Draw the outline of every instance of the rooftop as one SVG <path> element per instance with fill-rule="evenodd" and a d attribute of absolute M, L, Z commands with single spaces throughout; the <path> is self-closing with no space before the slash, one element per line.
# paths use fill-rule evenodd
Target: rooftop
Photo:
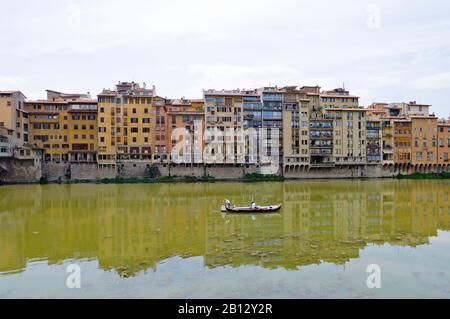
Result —
<path fill-rule="evenodd" d="M 353 111 L 366 112 L 370 111 L 367 109 L 362 107 L 348 108 L 336 107 L 334 108 L 325 108 L 326 111 Z"/>
<path fill-rule="evenodd" d="M 432 105 L 424 104 L 419 104 L 415 101 L 410 101 L 408 104 L 408 106 L 418 106 L 425 107 L 429 107 Z"/>
<path fill-rule="evenodd" d="M 142 88 L 139 83 L 131 82 L 123 82 L 119 81 L 117 85 L 115 90 L 108 89 L 104 89 L 98 96 L 124 96 L 135 97 L 133 96 L 140 97 L 153 97 L 156 93 L 155 85 L 151 88 L 147 88 L 145 83 L 143 83 Z"/>
<path fill-rule="evenodd" d="M 26 97 L 21 91 L 17 90 L 0 90 L 0 95 L 7 95 L 18 94 L 22 95 L 25 99 Z"/>
<path fill-rule="evenodd" d="M 354 95 L 350 95 L 348 90 L 346 90 L 343 88 L 335 88 L 337 89 L 329 90 L 321 92 L 321 96 L 326 97 L 335 97 L 354 98 L 359 98 L 359 97 Z"/>
<path fill-rule="evenodd" d="M 243 90 L 239 89 L 233 90 L 224 90 L 206 89 L 208 90 L 203 90 L 204 95 L 209 95 L 228 96 L 257 96 L 258 94 L 256 90 Z"/>

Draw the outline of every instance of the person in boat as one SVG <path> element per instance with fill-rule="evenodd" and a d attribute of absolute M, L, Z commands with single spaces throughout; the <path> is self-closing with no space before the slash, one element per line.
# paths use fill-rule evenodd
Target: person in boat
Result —
<path fill-rule="evenodd" d="M 253 209 L 258 209 L 258 207 L 255 202 L 252 202 L 251 207 Z"/>

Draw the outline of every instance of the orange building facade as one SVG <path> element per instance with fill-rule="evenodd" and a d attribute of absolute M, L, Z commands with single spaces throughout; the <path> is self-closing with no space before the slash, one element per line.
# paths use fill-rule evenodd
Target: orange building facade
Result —
<path fill-rule="evenodd" d="M 412 132 L 411 138 L 412 140 L 411 152 L 412 162 L 411 160 L 412 165 L 418 165 L 423 168 L 425 168 L 429 165 L 437 164 L 437 117 L 427 116 L 413 116 L 411 118 L 412 126 L 411 124 Z"/>
<path fill-rule="evenodd" d="M 200 99 L 195 99 L 191 100 L 187 99 L 175 99 L 167 102 L 167 129 L 168 150 L 170 154 L 187 160 L 188 163 L 201 163 L 203 159 L 204 141 L 204 129 L 205 125 L 204 108 L 204 101 Z"/>
<path fill-rule="evenodd" d="M 44 157 L 45 161 L 59 162 L 97 162 L 98 143 L 97 126 L 97 101 L 64 101 L 38 100 L 25 102 L 25 109 L 28 113 L 31 137 L 30 142 L 36 147 L 44 150 Z"/>
<path fill-rule="evenodd" d="M 393 121 L 394 129 L 394 162 L 397 164 L 406 164 L 410 163 L 411 159 L 411 149 L 412 127 L 411 120 L 407 119 L 397 119 Z"/>
<path fill-rule="evenodd" d="M 450 152 L 450 120 L 446 121 L 438 122 L 438 164 L 446 165 L 450 164 L 449 158 Z"/>

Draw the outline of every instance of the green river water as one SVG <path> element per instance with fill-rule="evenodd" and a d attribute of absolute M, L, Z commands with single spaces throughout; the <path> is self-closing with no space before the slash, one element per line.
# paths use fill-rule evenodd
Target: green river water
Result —
<path fill-rule="evenodd" d="M 0 187 L 0 298 L 333 298 L 337 297 L 354 298 L 450 298 L 450 180 L 320 180 L 253 183 L 212 183 L 105 185 L 85 184 L 63 185 L 21 185 Z M 260 205 L 283 203 L 280 213 L 259 215 L 237 215 L 221 213 L 220 208 L 226 197 L 237 205 L 249 205 L 253 198 Z M 367 267 L 372 264 L 379 265 L 381 272 L 381 288 L 369 289 L 366 282 L 368 276 Z M 68 266 L 74 264 L 81 268 L 80 289 L 67 288 Z"/>

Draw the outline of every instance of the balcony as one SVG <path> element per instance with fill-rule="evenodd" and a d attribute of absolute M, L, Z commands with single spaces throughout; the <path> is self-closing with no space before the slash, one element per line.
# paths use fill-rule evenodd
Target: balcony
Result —
<path fill-rule="evenodd" d="M 380 135 L 377 133 L 375 134 L 367 133 L 366 137 L 369 139 L 380 139 Z"/>
<path fill-rule="evenodd" d="M 335 167 L 335 164 L 337 163 L 330 161 L 323 161 L 325 162 L 320 162 L 310 163 L 311 167 L 317 168 L 324 167 Z"/>
<path fill-rule="evenodd" d="M 310 132 L 310 138 L 316 140 L 324 139 L 328 140 L 329 139 L 333 139 L 333 134 L 330 132 Z"/>
<path fill-rule="evenodd" d="M 310 154 L 312 156 L 327 157 L 332 156 L 332 151 L 328 149 L 311 149 Z"/>
<path fill-rule="evenodd" d="M 331 149 L 333 148 L 333 144 L 310 144 L 309 148 L 310 147 L 312 149 Z"/>
<path fill-rule="evenodd" d="M 333 130 L 333 126 L 332 123 L 328 122 L 320 123 L 322 122 L 313 122 L 309 124 L 310 129 L 319 130 Z"/>

